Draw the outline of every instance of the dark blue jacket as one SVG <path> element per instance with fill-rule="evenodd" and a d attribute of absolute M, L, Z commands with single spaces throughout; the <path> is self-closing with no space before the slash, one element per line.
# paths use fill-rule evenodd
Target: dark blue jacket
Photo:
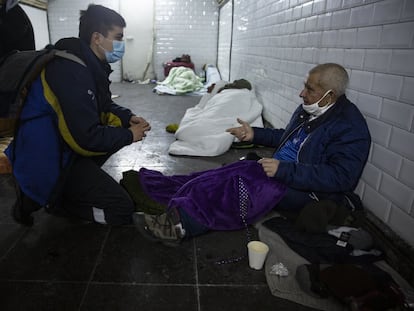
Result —
<path fill-rule="evenodd" d="M 33 83 L 21 113 L 18 131 L 12 144 L 7 148 L 6 153 L 13 166 L 13 172 L 23 192 L 42 206 L 48 204 L 63 170 L 68 167 L 71 159 L 75 156 L 93 156 L 108 155 L 133 142 L 133 134 L 128 128 L 130 119 L 132 115 L 131 111 L 117 105 L 112 101 L 108 77 L 111 71 L 109 65 L 100 61 L 88 46 L 79 39 L 75 38 L 61 39 L 55 47 L 62 50 L 66 50 L 77 56 L 84 62 L 86 66 L 64 58 L 56 58 L 51 62 L 47 66 Z"/>
<path fill-rule="evenodd" d="M 290 187 L 287 194 L 279 204 L 279 208 L 297 209 L 301 208 L 315 196 L 319 199 L 332 199 L 339 202 L 343 199 L 343 192 L 351 192 L 355 189 L 367 160 L 369 152 L 371 140 L 370 134 L 365 120 L 358 108 L 343 95 L 337 101 L 326 113 L 316 119 L 309 121 L 309 116 L 299 105 L 285 129 L 254 128 L 254 143 L 269 146 L 275 147 L 277 151 L 297 128 L 303 125 L 308 135 L 300 148 L 295 162 L 281 161 L 276 174 L 274 178 Z"/>

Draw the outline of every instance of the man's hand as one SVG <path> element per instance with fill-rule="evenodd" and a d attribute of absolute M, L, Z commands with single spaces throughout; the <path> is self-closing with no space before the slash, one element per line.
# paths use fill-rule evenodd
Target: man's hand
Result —
<path fill-rule="evenodd" d="M 129 129 L 133 134 L 133 142 L 136 142 L 141 140 L 146 136 L 146 132 L 150 130 L 151 128 L 149 123 L 144 119 L 142 117 L 132 116 L 130 120 L 130 125 Z"/>
<path fill-rule="evenodd" d="M 278 169 L 278 168 L 280 161 L 276 159 L 272 158 L 263 158 L 259 160 L 258 163 L 261 164 L 263 169 L 265 173 L 268 177 L 274 177 Z"/>
<path fill-rule="evenodd" d="M 145 124 L 149 126 L 149 124 L 144 118 L 137 116 L 133 115 L 133 117 L 132 115 L 129 122 L 131 126 L 135 124 Z"/>
<path fill-rule="evenodd" d="M 240 140 L 238 141 L 252 141 L 254 136 L 254 132 L 251 126 L 246 122 L 238 118 L 237 119 L 238 123 L 242 126 L 226 129 L 226 131 L 235 136 Z"/>

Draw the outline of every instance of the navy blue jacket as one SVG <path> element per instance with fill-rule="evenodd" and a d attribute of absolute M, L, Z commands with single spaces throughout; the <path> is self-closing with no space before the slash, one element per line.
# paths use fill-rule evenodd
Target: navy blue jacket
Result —
<path fill-rule="evenodd" d="M 340 203 L 343 198 L 343 193 L 351 192 L 355 189 L 367 160 L 370 148 L 371 138 L 365 119 L 356 106 L 347 99 L 343 94 L 328 111 L 316 119 L 309 121 L 309 115 L 299 105 L 285 129 L 254 128 L 254 143 L 274 147 L 278 150 L 296 129 L 302 125 L 308 135 L 300 148 L 295 162 L 285 161 L 280 161 L 278 169 L 274 178 L 287 185 L 289 189 L 284 199 L 278 204 L 281 209 L 300 209 L 315 196 L 319 199 L 332 199 Z"/>
<path fill-rule="evenodd" d="M 75 38 L 61 39 L 55 47 L 72 53 L 82 60 L 85 65 L 63 58 L 56 58 L 50 62 L 31 86 L 20 116 L 19 127 L 13 142 L 8 146 L 6 153 L 12 164 L 14 174 L 23 192 L 42 206 L 51 203 L 51 198 L 56 196 L 55 190 L 64 170 L 75 156 L 97 156 L 104 155 L 108 156 L 123 147 L 133 142 L 133 134 L 128 128 L 130 119 L 132 115 L 131 111 L 115 104 L 111 98 L 109 75 L 111 71 L 108 64 L 100 61 L 88 46 L 79 39 Z"/>

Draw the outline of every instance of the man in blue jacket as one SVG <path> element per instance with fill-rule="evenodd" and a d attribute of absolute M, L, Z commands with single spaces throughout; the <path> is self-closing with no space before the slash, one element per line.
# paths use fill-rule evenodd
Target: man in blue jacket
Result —
<path fill-rule="evenodd" d="M 318 65 L 310 70 L 300 95 L 303 102 L 296 110 L 285 129 L 260 128 L 254 127 L 239 119 L 240 126 L 226 130 L 241 141 L 276 147 L 273 157 L 259 159 L 232 164 L 213 170 L 197 173 L 187 176 L 164 176 L 159 173 L 144 169 L 140 170 L 140 179 L 144 193 L 154 201 L 168 206 L 167 213 L 158 216 L 146 215 L 136 215 L 134 219 L 141 231 L 154 240 L 170 241 L 176 242 L 186 236 L 193 236 L 209 230 L 230 230 L 242 228 L 258 219 L 275 207 L 280 210 L 299 211 L 308 203 L 323 200 L 331 200 L 342 206 L 345 201 L 345 193 L 354 191 L 361 175 L 369 154 L 371 139 L 365 119 L 357 107 L 346 98 L 345 93 L 348 82 L 348 74 L 342 66 L 332 63 Z M 166 189 L 161 193 L 157 192 L 159 188 Z"/>
<path fill-rule="evenodd" d="M 276 147 L 273 158 L 262 158 L 259 162 L 267 176 L 283 183 L 288 186 L 288 191 L 277 207 L 283 209 L 299 209 L 312 200 L 330 199 L 341 203 L 344 193 L 353 191 L 359 180 L 368 157 L 371 140 L 370 135 L 365 119 L 357 107 L 346 98 L 345 93 L 349 78 L 347 72 L 342 66 L 332 63 L 318 65 L 309 71 L 304 87 L 300 94 L 303 102 L 296 110 L 285 129 L 253 128 L 240 119 L 241 127 L 229 129 L 228 131 L 243 141 L 251 141 L 256 144 Z"/>
<path fill-rule="evenodd" d="M 126 24 L 122 16 L 110 9 L 99 5 L 90 5 L 87 10 L 81 13 L 79 29 L 79 38 L 67 38 L 57 41 L 55 49 L 65 50 L 73 55 L 73 60 L 58 57 L 49 63 L 32 85 L 20 117 L 18 131 L 13 142 L 5 151 L 12 164 L 18 192 L 17 201 L 13 208 L 14 219 L 21 224 L 33 225 L 32 212 L 42 207 L 46 207 L 48 211 L 74 216 L 99 223 L 118 224 L 131 223 L 134 205 L 128 194 L 114 179 L 100 168 L 109 156 L 125 146 L 141 140 L 150 128 L 149 123 L 141 117 L 136 116 L 129 110 L 114 103 L 111 98 L 109 75 L 111 71 L 110 63 L 120 60 L 124 53 L 123 30 Z"/>

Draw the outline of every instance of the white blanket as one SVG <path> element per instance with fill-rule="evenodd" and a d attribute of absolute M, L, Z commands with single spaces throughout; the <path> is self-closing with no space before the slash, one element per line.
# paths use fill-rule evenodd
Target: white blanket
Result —
<path fill-rule="evenodd" d="M 206 156 L 216 156 L 222 154 L 228 150 L 234 140 L 234 136 L 224 130 L 231 127 L 240 126 L 237 121 L 237 117 L 255 126 L 262 127 L 263 123 L 261 118 L 262 106 L 257 100 L 253 92 L 246 89 L 227 89 L 217 94 L 212 93 L 204 95 L 196 106 L 187 110 L 179 125 L 179 127 L 175 134 L 177 140 L 170 145 L 169 149 L 169 153 L 175 155 Z M 217 83 L 214 89 L 216 91 L 221 83 Z"/>

